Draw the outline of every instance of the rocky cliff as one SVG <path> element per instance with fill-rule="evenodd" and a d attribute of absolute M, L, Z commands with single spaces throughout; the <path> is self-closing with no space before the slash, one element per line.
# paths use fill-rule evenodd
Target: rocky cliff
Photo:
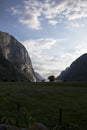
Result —
<path fill-rule="evenodd" d="M 1 49 L 0 52 L 0 81 L 25 81 L 29 80 L 28 76 L 27 78 L 25 74 L 24 76 L 24 73 L 21 72 L 23 71 L 21 71 L 15 67 L 15 65 L 4 57 L 1 52 Z"/>
<path fill-rule="evenodd" d="M 23 45 L 12 36 L 7 33 L 1 32 L 0 33 L 0 47 L 2 50 L 2 52 L 5 58 L 14 64 L 16 68 L 22 72 L 27 78 L 29 78 L 30 81 L 36 81 L 36 79 L 34 71 L 32 65 L 31 60 L 29 56 L 27 51 Z"/>

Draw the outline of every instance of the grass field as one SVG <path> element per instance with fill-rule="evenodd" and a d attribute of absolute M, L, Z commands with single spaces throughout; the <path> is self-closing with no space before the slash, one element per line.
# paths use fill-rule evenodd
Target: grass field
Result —
<path fill-rule="evenodd" d="M 30 115 L 34 121 L 40 122 L 47 126 L 50 130 L 54 128 L 57 124 L 58 126 L 59 118 L 59 109 L 62 108 L 62 122 L 63 126 L 69 125 L 73 126 L 74 129 L 72 130 L 87 130 L 87 83 L 66 83 L 68 82 L 62 83 L 39 83 L 19 82 L 0 82 L 0 120 L 2 117 L 6 117 L 11 119 L 16 118 L 17 114 L 17 104 L 19 103 L 21 107 L 21 116 L 23 113 L 24 112 L 28 114 L 26 115 L 30 114 Z"/>

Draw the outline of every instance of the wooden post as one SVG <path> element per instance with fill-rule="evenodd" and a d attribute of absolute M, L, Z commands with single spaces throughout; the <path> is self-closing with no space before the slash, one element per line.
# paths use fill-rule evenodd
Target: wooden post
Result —
<path fill-rule="evenodd" d="M 20 104 L 18 102 L 17 107 L 17 116 L 16 123 L 17 127 L 20 127 Z"/>
<path fill-rule="evenodd" d="M 62 108 L 60 108 L 59 111 L 59 127 L 61 130 L 62 124 Z"/>

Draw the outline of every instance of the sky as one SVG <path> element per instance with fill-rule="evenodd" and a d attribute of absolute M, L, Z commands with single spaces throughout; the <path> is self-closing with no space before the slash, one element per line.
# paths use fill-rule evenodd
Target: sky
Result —
<path fill-rule="evenodd" d="M 47 77 L 50 75 L 58 76 L 61 72 L 63 70 L 70 66 L 70 65 L 74 60 L 80 56 L 85 53 L 87 53 L 87 0 L 0 0 L 0 31 L 7 32 L 12 35 L 25 46 L 28 52 L 32 62 L 34 70 L 39 73 L 42 77 Z"/>

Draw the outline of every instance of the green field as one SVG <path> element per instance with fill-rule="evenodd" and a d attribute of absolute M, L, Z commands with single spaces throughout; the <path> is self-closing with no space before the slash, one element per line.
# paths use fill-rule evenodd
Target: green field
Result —
<path fill-rule="evenodd" d="M 21 112 L 20 118 L 24 112 L 28 114 L 25 115 L 29 115 L 32 116 L 32 120 L 37 121 L 35 122 L 40 122 L 47 126 L 50 130 L 54 128 L 57 124 L 58 126 L 59 118 L 59 109 L 62 108 L 62 124 L 63 126 L 67 126 L 69 125 L 73 127 L 73 130 L 87 130 L 87 83 L 55 83 L 38 83 L 20 82 L 0 82 L 0 120 L 4 117 L 9 118 L 7 119 L 14 120 L 17 116 L 17 104 L 19 103 L 21 107 L 20 114 Z"/>

